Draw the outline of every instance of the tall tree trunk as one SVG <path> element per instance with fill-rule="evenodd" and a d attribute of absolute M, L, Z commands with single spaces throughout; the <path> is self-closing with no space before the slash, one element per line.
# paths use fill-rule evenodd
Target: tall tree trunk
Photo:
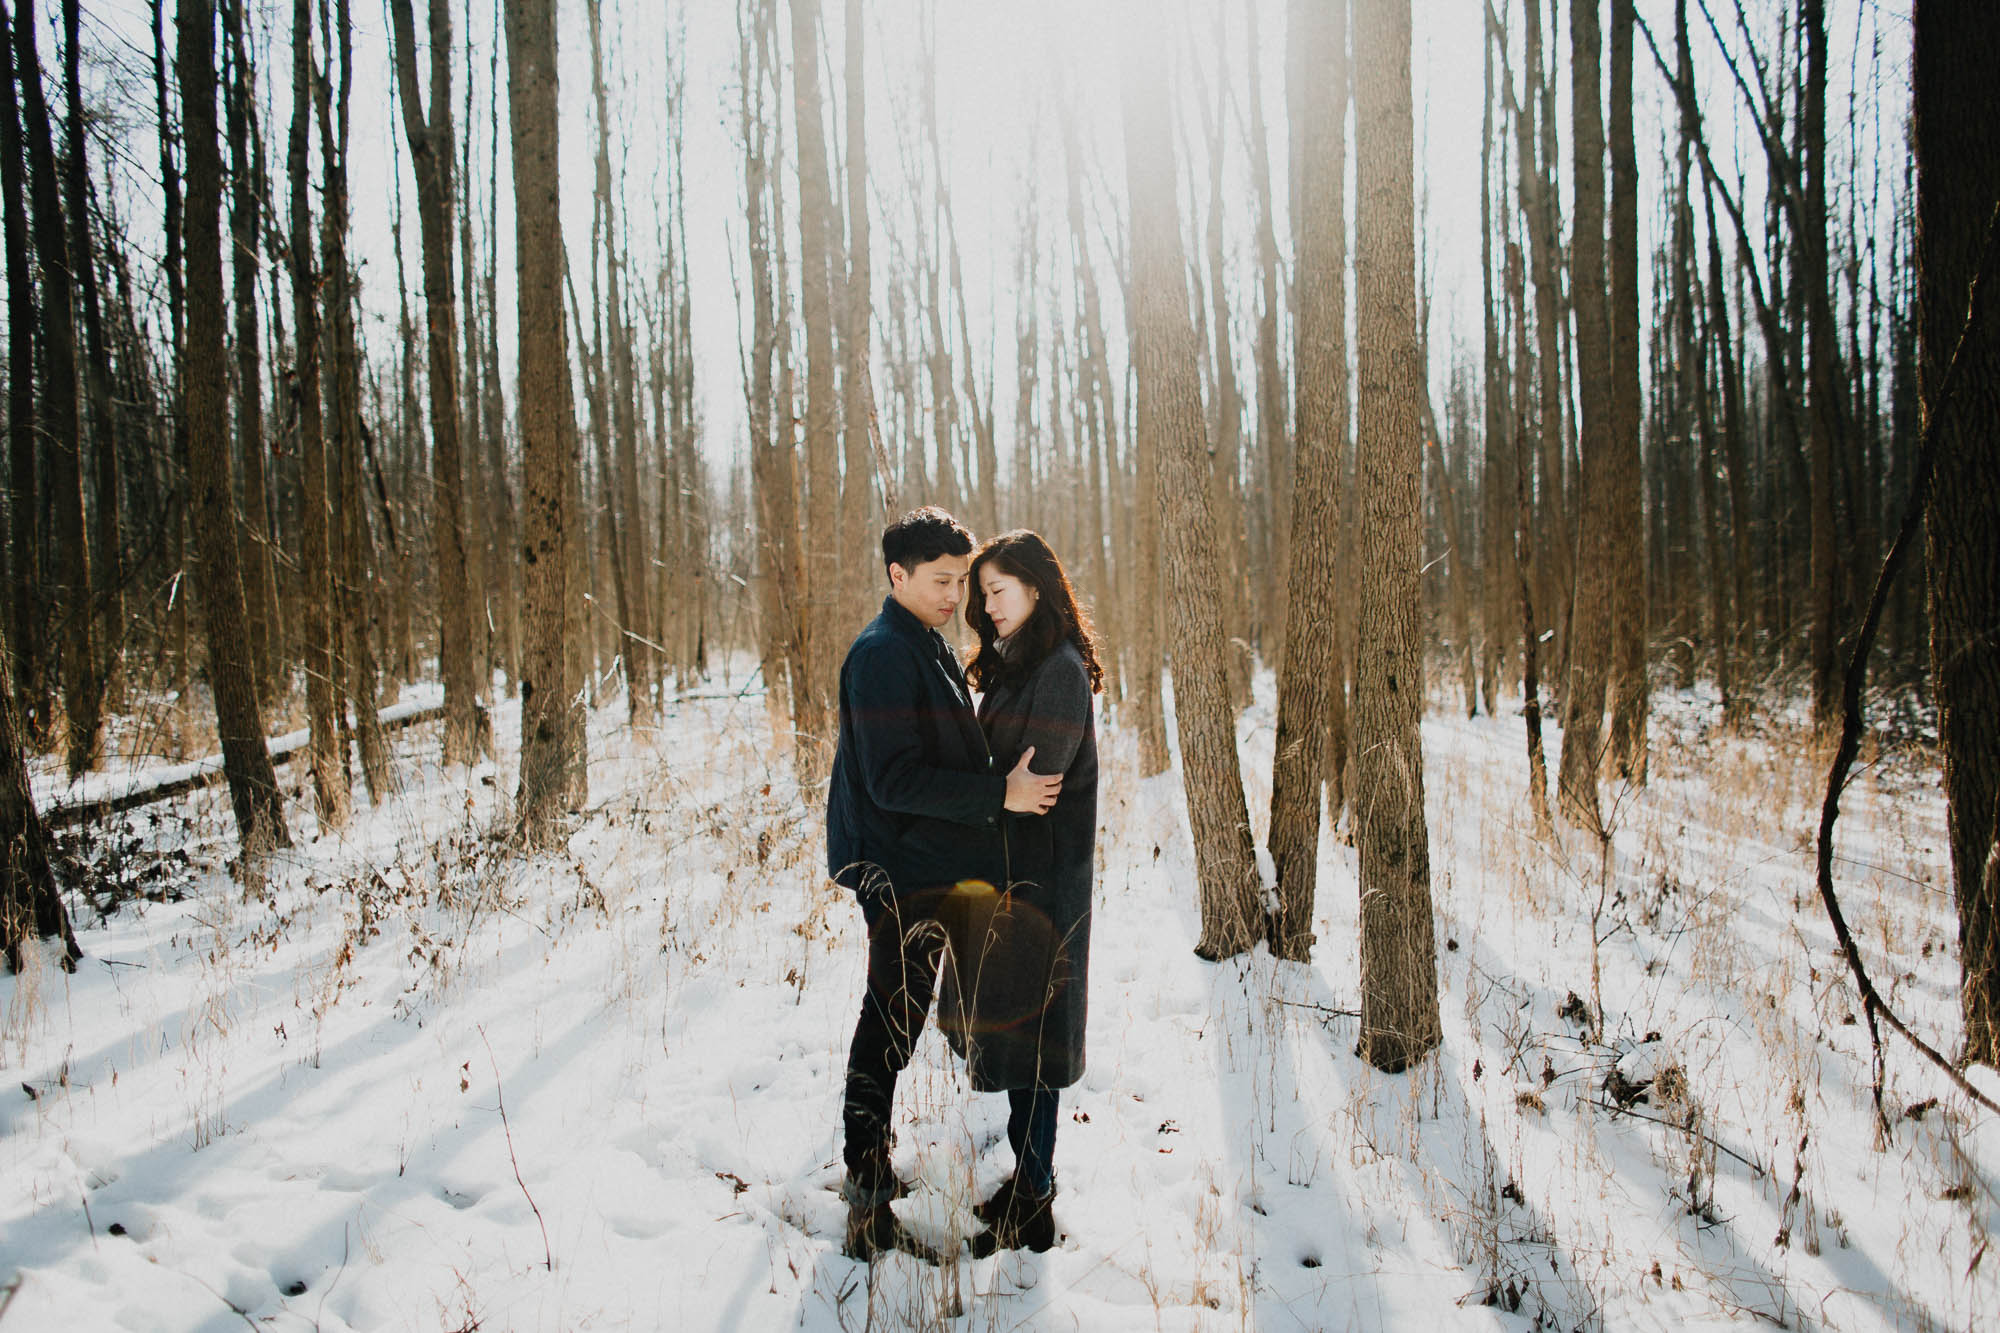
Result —
<path fill-rule="evenodd" d="M 32 939 L 57 941 L 61 947 L 61 964 L 72 973 L 83 954 L 72 931 L 51 856 L 50 839 L 35 807 L 23 754 L 22 737 L 13 692 L 0 689 L 0 946 L 10 970 L 18 973 L 24 966 L 23 947 Z M 0 663 L 12 668 L 4 631 L 0 630 Z M 4 5 L 0 4 L 0 23 L 6 20 Z"/>
<path fill-rule="evenodd" d="M 1347 0 L 1312 6 L 1304 31 L 1293 34 L 1314 77 L 1306 83 L 1297 132 L 1308 146 L 1301 167 L 1302 242 L 1297 280 L 1299 434 L 1293 456 L 1291 532 L 1330 534 L 1339 528 L 1339 459 L 1347 431 L 1344 189 L 1347 91 Z M 1329 601 L 1341 597 L 1332 539 L 1292 542 L 1284 646 L 1279 682 L 1268 844 L 1278 879 L 1279 906 L 1272 949 L 1281 958 L 1303 961 L 1311 954 L 1326 739 L 1329 729 L 1346 730 L 1340 642 Z M 1336 817 L 1343 804 L 1337 767 L 1332 804 Z"/>
<path fill-rule="evenodd" d="M 223 17 L 233 74 L 225 89 L 225 117 L 231 169 L 230 222 L 237 389 L 236 438 L 244 468 L 243 509 L 245 528 L 245 608 L 259 693 L 275 707 L 285 694 L 281 672 L 282 652 L 264 437 L 262 343 L 257 297 L 264 233 L 262 164 L 252 156 L 252 123 L 258 108 L 254 70 L 246 31 L 245 0 L 224 0 Z"/>
<path fill-rule="evenodd" d="M 62 166 L 69 248 L 83 316 L 83 382 L 88 410 L 89 434 L 92 476 L 90 553 L 92 636 L 98 659 L 92 663 L 92 684 L 98 695 L 91 707 L 98 719 L 117 675 L 126 625 L 121 538 L 121 502 L 119 478 L 119 446 L 123 435 L 121 407 L 113 401 L 110 351 L 105 337 L 88 197 L 87 132 L 81 90 L 80 6 L 77 0 L 64 0 L 65 157 Z"/>
<path fill-rule="evenodd" d="M 1218 76 L 1213 110 L 1203 101 L 1209 161 L 1208 215 L 1205 227 L 1215 385 L 1216 432 L 1210 446 L 1211 486 L 1218 531 L 1223 620 L 1231 700 L 1238 711 L 1250 705 L 1252 667 L 1249 579 L 1244 560 L 1247 541 L 1241 483 L 1243 403 L 1235 368 L 1225 264 L 1224 205 L 1225 126 L 1231 101 L 1228 78 Z M 1226 26 L 1218 9 L 1215 35 L 1217 64 L 1225 68 Z"/>
<path fill-rule="evenodd" d="M 295 331 L 293 378 L 302 512 L 299 593 L 309 732 L 308 761 L 313 780 L 319 823 L 330 830 L 346 825 L 352 797 L 337 722 L 338 697 L 333 648 L 333 583 L 330 532 L 330 505 L 321 390 L 321 326 L 312 224 L 309 170 L 309 128 L 315 97 L 312 0 L 293 0 L 293 115 L 287 144 L 291 218 L 289 242 Z"/>
<path fill-rule="evenodd" d="M 1572 501 L 1564 467 L 1564 424 L 1568 406 L 1562 388 L 1560 231 L 1551 83 L 1543 64 L 1543 31 L 1539 3 L 1525 4 L 1525 53 L 1522 104 L 1515 118 L 1521 205 L 1527 221 L 1536 339 L 1538 441 L 1535 453 L 1539 525 L 1548 538 L 1538 565 L 1537 604 L 1544 608 L 1559 645 L 1566 642 L 1573 576 L 1575 530 L 1570 518 Z"/>
<path fill-rule="evenodd" d="M 349 0 L 321 0 L 320 17 L 330 63 L 337 54 L 339 74 L 337 90 L 326 76 L 317 81 L 317 112 L 326 176 L 325 205 L 320 236 L 330 350 L 327 378 L 334 407 L 334 449 L 330 488 L 338 494 L 335 511 L 340 523 L 336 552 L 335 596 L 339 625 L 335 656 L 349 704 L 364 777 L 372 799 L 379 803 L 390 791 L 388 753 L 378 716 L 379 672 L 373 646 L 380 602 L 372 582 L 373 557 L 361 468 L 368 435 L 361 416 L 359 374 L 360 356 L 355 325 L 355 285 L 346 250 L 349 227 L 347 170 L 352 82 L 352 26 Z M 350 725 L 344 709 L 339 716 L 343 727 Z"/>
<path fill-rule="evenodd" d="M 74 299 L 75 267 L 64 219 L 50 118 L 43 91 L 33 0 L 21 0 L 13 28 L 17 74 L 22 94 L 35 248 L 43 275 L 41 311 L 42 357 L 45 374 L 36 425 L 42 438 L 48 496 L 53 508 L 51 586 L 51 608 L 60 646 L 59 672 L 65 721 L 65 764 L 72 780 L 95 765 L 101 731 L 101 683 L 96 665 L 92 607 L 93 584 L 85 518 Z"/>
<path fill-rule="evenodd" d="M 494 552 L 492 575 L 499 602 L 494 614 L 499 636 L 499 649 L 510 697 L 518 693 L 521 668 L 520 567 L 514 496 L 507 463 L 505 405 L 499 348 L 497 287 L 498 165 L 500 139 L 498 62 L 500 41 L 489 43 L 487 202 L 485 218 L 485 263 L 481 283 L 484 316 L 481 433 L 484 444 Z M 495 30 L 501 26 L 496 0 Z"/>
<path fill-rule="evenodd" d="M 2000 60 L 2000 31 L 1988 16 L 1932 0 L 1917 0 L 1913 16 L 1913 133 L 1917 167 L 1917 242 L 1921 385 L 1936 461 L 1925 514 L 1933 679 L 1935 683 L 1960 937 L 1965 1058 L 2000 1068 L 2000 879 L 1992 865 L 2000 798 L 2000 652 L 1995 651 L 1995 626 L 2000 624 L 2000 409 L 2000 303 L 1987 291 L 1982 320 L 1966 328 L 1968 290 L 1985 257 L 1984 285 L 1995 282 L 1989 233 L 2000 192 Z M 1939 401 L 1946 368 L 1955 354 L 1959 360 L 1957 394 L 1948 407 Z"/>
<path fill-rule="evenodd" d="M 841 385 L 843 420 L 844 472 L 839 525 L 841 584 L 847 591 L 842 618 L 861 625 L 872 610 L 874 554 L 870 517 L 876 510 L 871 497 L 876 470 L 869 439 L 874 410 L 870 360 L 872 305 L 867 155 L 865 126 L 866 98 L 863 0 L 845 0 L 845 174 L 847 229 L 847 270 L 840 316 Z"/>
<path fill-rule="evenodd" d="M 1814 727 L 1837 732 L 1839 725 L 1839 624 L 1842 608 L 1835 494 L 1841 434 L 1842 395 L 1846 392 L 1839 363 L 1827 253 L 1826 224 L 1825 106 L 1827 62 L 1824 0 L 1801 0 L 1805 65 L 1803 143 L 1805 200 L 1799 241 L 1801 270 L 1796 279 L 1805 293 L 1809 413 L 1810 510 L 1811 664 Z"/>
<path fill-rule="evenodd" d="M 1174 536 L 1167 546 L 1169 592 L 1179 612 L 1174 658 L 1175 712 L 1200 890 L 1202 934 L 1195 953 L 1212 960 L 1249 950 L 1266 931 L 1226 682 L 1215 527 L 1211 504 L 1196 341 L 1190 316 L 1178 212 L 1164 46 L 1156 27 L 1133 33 L 1121 63 L 1131 234 L 1131 272 L 1142 451 L 1149 436 L 1158 443 L 1158 523 Z"/>
<path fill-rule="evenodd" d="M 1433 417 L 1430 430 L 1422 432 L 1436 481 L 1435 499 L 1443 515 L 1448 553 L 1446 567 L 1452 654 L 1459 667 L 1460 684 L 1467 718 L 1478 716 L 1478 688 L 1471 629 L 1470 602 L 1471 563 L 1460 512 L 1460 500 L 1452 465 L 1446 454 Z"/>
<path fill-rule="evenodd" d="M 808 679 L 801 684 L 810 689 L 816 730 L 799 738 L 808 747 L 815 783 L 822 781 L 831 761 L 830 707 L 839 630 L 834 621 L 838 582 L 838 434 L 832 294 L 834 205 L 826 155 L 817 34 L 819 0 L 789 0 L 799 205 L 801 309 L 806 331 L 805 445 L 807 462 L 806 569 L 811 582 L 805 593 L 809 617 L 806 648 Z"/>
<path fill-rule="evenodd" d="M 456 238 L 459 260 L 457 279 L 462 320 L 459 344 L 462 381 L 460 404 L 461 449 L 465 487 L 461 505 L 466 541 L 467 580 L 471 626 L 471 656 L 476 700 L 482 705 L 490 700 L 495 653 L 496 557 L 508 548 L 494 546 L 487 475 L 488 459 L 481 419 L 481 387 L 480 318 L 476 295 L 476 261 L 472 226 L 474 183 L 473 161 L 475 73 L 470 39 L 465 42 L 465 87 L 458 142 Z"/>
<path fill-rule="evenodd" d="M 430 86 L 428 112 L 419 85 L 411 0 L 391 0 L 402 117 L 417 185 L 423 260 L 429 403 L 432 432 L 433 546 L 440 628 L 440 668 L 445 696 L 444 763 L 465 765 L 473 760 L 476 695 L 471 652 L 471 593 L 467 570 L 458 402 L 458 326 L 453 268 L 452 220 L 456 196 L 453 174 L 456 157 L 451 100 L 452 32 L 448 0 L 429 0 Z"/>
<path fill-rule="evenodd" d="M 175 755 L 186 755 L 191 728 L 192 660 L 187 591 L 182 577 L 188 566 L 188 440 L 184 396 L 180 379 L 186 320 L 186 288 L 183 235 L 183 196 L 181 170 L 174 151 L 176 142 L 170 109 L 165 0 L 149 0 L 164 231 L 164 265 L 168 294 L 168 319 L 174 352 L 172 373 L 169 471 L 173 479 L 173 512 L 168 521 L 170 566 L 174 572 L 169 605 L 173 705 L 169 716 Z"/>
<path fill-rule="evenodd" d="M 521 835 L 532 846 L 553 845 L 572 766 L 583 763 L 569 718 L 573 705 L 566 668 L 570 563 L 565 478 L 575 472 L 575 434 L 562 300 L 563 258 L 558 163 L 559 140 L 556 0 L 506 0 L 509 114 L 515 198 L 521 435 L 524 447 L 523 482 L 525 589 L 521 756 L 516 804 Z"/>
<path fill-rule="evenodd" d="M 1721 432 L 1728 474 L 1733 619 L 1724 650 L 1734 664 L 1748 663 L 1751 648 L 1752 620 L 1750 584 L 1752 521 L 1741 380 L 1736 359 L 1723 277 L 1723 267 L 1711 192 L 1705 192 L 1708 239 L 1708 267 L 1709 333 L 1717 350 L 1723 409 Z M 1746 711 L 1746 694 L 1734 691 L 1725 699 L 1725 722 L 1739 725 Z"/>
<path fill-rule="evenodd" d="M 1596 777 L 1603 754 L 1603 717 L 1611 644 L 1611 600 L 1615 594 L 1612 567 L 1619 562 L 1614 532 L 1612 358 L 1609 313 L 1604 282 L 1604 150 L 1599 73 L 1602 47 L 1598 0 L 1575 0 L 1571 13 L 1572 122 L 1575 183 L 1574 286 L 1577 326 L 1577 380 L 1581 402 L 1580 438 L 1582 505 L 1564 708 L 1559 797 L 1564 816 L 1593 833 L 1602 833 Z"/>
<path fill-rule="evenodd" d="M 1540 680 L 1540 637 L 1533 593 L 1537 585 L 1535 531 L 1530 493 L 1532 466 L 1530 407 L 1531 355 L 1528 342 L 1524 266 L 1519 245 L 1510 239 L 1506 248 L 1505 282 L 1513 326 L 1514 414 L 1510 424 L 1512 457 L 1514 560 L 1523 647 L 1523 695 L 1531 810 L 1538 835 L 1546 835 L 1551 828 L 1543 738 Z"/>
<path fill-rule="evenodd" d="M 1641 544 L 1640 550 L 1611 561 L 1613 590 L 1610 754 L 1620 779 L 1643 784 L 1646 775 L 1648 696 L 1646 651 L 1648 630 L 1646 565 L 1643 543 L 1645 517 L 1641 496 L 1641 396 L 1639 354 L 1638 176 L 1633 127 L 1633 78 L 1634 0 L 1611 0 L 1609 103 L 1609 158 L 1611 183 L 1609 281 L 1611 349 L 1611 420 L 1608 440 L 1613 452 L 1608 470 L 1611 531 Z"/>
<path fill-rule="evenodd" d="M 187 266 L 187 325 L 181 355 L 189 440 L 189 478 L 199 586 L 219 736 L 242 846 L 248 857 L 289 843 L 280 796 L 265 740 L 261 711 L 247 640 L 237 550 L 229 456 L 220 216 L 222 167 L 217 135 L 213 0 L 180 0 L 176 18 L 187 172 L 184 246 Z"/>
<path fill-rule="evenodd" d="M 1256 333 L 1257 431 L 1255 471 L 1258 501 L 1250 542 L 1251 567 L 1260 572 L 1252 587 L 1256 633 L 1267 661 L 1281 660 L 1283 626 L 1286 618 L 1285 589 L 1290 565 L 1283 548 L 1290 507 L 1280 510 L 1279 495 L 1288 489 L 1291 466 L 1285 425 L 1289 415 L 1279 351 L 1278 254 L 1268 138 L 1261 95 L 1261 51 L 1257 23 L 1258 5 L 1243 6 L 1248 29 L 1247 98 L 1249 108 L 1251 171 L 1255 197 L 1259 296 Z"/>
<path fill-rule="evenodd" d="M 14 66 L 13 18 L 0 2 L 0 22 L 7 24 L 0 47 L 0 194 L 4 194 L 5 251 L 8 295 L 8 434 L 10 497 L 8 514 L 11 635 L 15 649 L 8 683 L 21 711 L 21 740 L 38 748 L 46 741 L 52 710 L 44 669 L 43 560 L 35 390 L 36 301 L 28 245 L 29 222 L 25 197 L 23 135 Z"/>
<path fill-rule="evenodd" d="M 1358 364 L 1357 431 L 1363 548 L 1372 555 L 1360 582 L 1358 653 L 1355 668 L 1355 824 L 1361 892 L 1360 951 L 1361 1057 L 1385 1072 L 1404 1071 L 1440 1042 L 1420 721 L 1424 696 L 1421 638 L 1421 401 L 1423 374 L 1416 326 L 1413 123 L 1410 76 L 1410 8 L 1408 0 L 1373 0 L 1358 7 L 1355 39 L 1357 172 L 1356 268 Z"/>
<path fill-rule="evenodd" d="M 765 209 L 769 170 L 769 131 L 764 98 L 771 75 L 767 12 L 773 0 L 737 0 L 739 129 L 745 152 L 746 236 L 752 304 L 751 341 L 747 393 L 752 499 L 757 545 L 761 674 L 765 682 L 767 711 L 775 736 L 788 717 L 791 656 L 796 645 L 797 612 L 792 602 L 799 572 L 792 565 L 796 549 L 795 485 L 788 448 L 781 454 L 774 424 L 773 371 L 776 331 L 769 225 Z"/>
<path fill-rule="evenodd" d="M 1501 675 L 1512 670 L 1513 619 L 1508 609 L 1515 580 L 1515 554 L 1512 410 L 1509 369 L 1501 338 L 1501 293 L 1496 290 L 1495 233 L 1499 224 L 1494 194 L 1498 182 L 1492 161 L 1496 142 L 1494 111 L 1497 96 L 1495 44 L 1504 36 L 1488 28 L 1483 45 L 1484 82 L 1481 153 L 1481 229 L 1484 440 L 1480 486 L 1481 660 L 1479 674 L 1483 684 L 1483 700 L 1489 716 L 1496 713 Z"/>

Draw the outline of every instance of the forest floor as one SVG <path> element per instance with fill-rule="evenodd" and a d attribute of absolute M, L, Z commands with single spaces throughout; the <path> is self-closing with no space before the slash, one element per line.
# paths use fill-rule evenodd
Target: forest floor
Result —
<path fill-rule="evenodd" d="M 246 893 L 220 789 L 119 815 L 77 850 L 135 897 L 71 900 L 86 957 L 73 977 L 42 963 L 1 981 L 0 1198 L 0 1329 L 892 1329 L 1983 1328 L 2000 1321 L 2000 1126 L 1893 1044 L 1878 1132 L 1867 1033 L 1811 884 L 1822 761 L 1783 726 L 1726 736 L 1711 697 L 1656 695 L 1649 785 L 1614 793 L 1611 857 L 1573 833 L 1538 838 L 1527 812 L 1522 721 L 1433 710 L 1423 729 L 1444 1046 L 1409 1076 L 1383 1076 L 1356 1058 L 1356 856 L 1334 831 L 1323 839 L 1314 961 L 1197 961 L 1194 865 L 1176 771 L 1140 780 L 1130 735 L 1105 726 L 1087 1075 L 1061 1099 L 1057 1250 L 972 1259 L 970 1206 L 1009 1170 L 1004 1097 L 972 1094 L 941 1038 L 927 1034 L 900 1095 L 898 1167 L 919 1182 L 898 1213 L 949 1257 L 934 1266 L 898 1252 L 867 1267 L 841 1257 L 837 1108 L 862 963 L 859 911 L 820 876 L 820 832 L 740 663 L 641 733 L 614 700 L 593 717 L 589 807 L 563 853 L 522 859 L 496 838 L 511 793 L 518 712 L 496 707 L 497 764 L 441 770 L 434 723 L 398 736 L 397 795 L 321 834 L 303 796 L 289 802 L 295 839 Z M 1949 1049 L 1957 1042 L 1956 938 L 1935 754 L 1916 746 L 1874 754 L 1844 804 L 1837 878 L 1867 962 L 1900 1014 Z M 1264 818 L 1274 712 L 1268 674 L 1239 724 L 1252 819 Z"/>

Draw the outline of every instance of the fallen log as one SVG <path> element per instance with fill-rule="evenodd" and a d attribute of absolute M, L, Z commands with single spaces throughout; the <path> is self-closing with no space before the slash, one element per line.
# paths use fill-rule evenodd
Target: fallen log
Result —
<path fill-rule="evenodd" d="M 197 760 L 123 775 L 129 780 L 78 798 L 49 800 L 42 813 L 44 825 L 51 830 L 69 827 L 199 790 L 226 781 L 220 753 Z M 444 710 L 441 703 L 402 703 L 380 710 L 378 714 L 383 731 L 393 731 L 441 718 Z M 285 764 L 307 751 L 309 733 L 303 730 L 268 740 L 267 747 L 274 766 Z"/>

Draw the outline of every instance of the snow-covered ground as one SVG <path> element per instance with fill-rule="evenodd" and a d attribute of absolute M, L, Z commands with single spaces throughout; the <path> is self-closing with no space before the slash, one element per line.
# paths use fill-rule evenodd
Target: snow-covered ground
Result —
<path fill-rule="evenodd" d="M 1579 1326 L 1991 1327 L 2000 1316 L 2000 1257 L 1985 1254 L 1999 1219 L 2000 1128 L 1891 1044 L 1884 1138 L 1874 1130 L 1867 1034 L 1810 884 L 1821 763 L 1791 736 L 1722 737 L 1711 699 L 1658 697 L 1649 787 L 1617 795 L 1612 865 L 1579 838 L 1538 839 L 1528 816 L 1521 720 L 1434 712 L 1424 728 L 1445 1045 L 1412 1075 L 1382 1076 L 1355 1058 L 1356 859 L 1335 833 L 1324 839 L 1314 963 L 1195 959 L 1196 891 L 1177 773 L 1140 780 L 1130 738 L 1107 725 L 1087 1076 L 1062 1099 L 1056 1251 L 926 1264 L 900 1253 L 867 1267 L 839 1254 L 840 1079 L 862 973 L 858 910 L 818 875 L 820 828 L 739 665 L 640 735 L 614 702 L 593 719 L 591 803 L 565 853 L 523 860 L 495 838 L 511 790 L 517 714 L 497 708 L 498 765 L 447 773 L 434 764 L 435 724 L 398 735 L 400 796 L 318 836 L 305 799 L 256 897 L 231 878 L 232 834 L 221 790 L 123 815 L 98 845 L 129 869 L 170 844 L 181 854 L 141 885 L 185 888 L 99 918 L 78 900 L 81 970 L 1 978 L 0 1202 L 0 1333 L 24 1329 L 1300 1329 Z M 1878 982 L 1917 1029 L 1956 1043 L 1956 938 L 1936 769 L 1917 752 L 1880 759 L 1847 798 L 1838 869 L 1846 907 Z M 1002 1096 L 974 1094 L 933 1032 L 903 1083 L 897 1165 L 921 1183 L 898 1208 L 917 1234 L 947 1247 L 976 1228 L 967 1209 L 1009 1170 Z M 1268 675 L 1240 728 L 1253 819 L 1263 821 L 1273 726 Z M 1602 1041 L 1585 1025 L 1601 997 Z"/>

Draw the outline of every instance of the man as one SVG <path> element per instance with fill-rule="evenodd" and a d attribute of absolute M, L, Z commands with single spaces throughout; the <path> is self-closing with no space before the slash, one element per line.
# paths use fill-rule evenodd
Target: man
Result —
<path fill-rule="evenodd" d="M 905 514 L 883 531 L 880 545 L 891 588 L 879 615 L 855 638 L 840 674 L 838 743 L 827 796 L 828 873 L 858 895 L 868 933 L 868 976 L 849 1055 L 843 1111 L 847 1255 L 865 1260 L 899 1241 L 889 1203 L 901 1190 L 890 1164 L 890 1125 L 896 1083 L 920 1034 L 934 991 L 944 934 L 941 918 L 960 883 L 1005 884 L 1007 857 L 1000 812 L 1043 813 L 1059 796 L 1062 777 L 1029 772 L 1030 748 L 1011 773 L 996 773 L 955 653 L 938 631 L 952 619 L 965 595 L 973 542 L 970 532 L 940 508 L 927 506 Z"/>

